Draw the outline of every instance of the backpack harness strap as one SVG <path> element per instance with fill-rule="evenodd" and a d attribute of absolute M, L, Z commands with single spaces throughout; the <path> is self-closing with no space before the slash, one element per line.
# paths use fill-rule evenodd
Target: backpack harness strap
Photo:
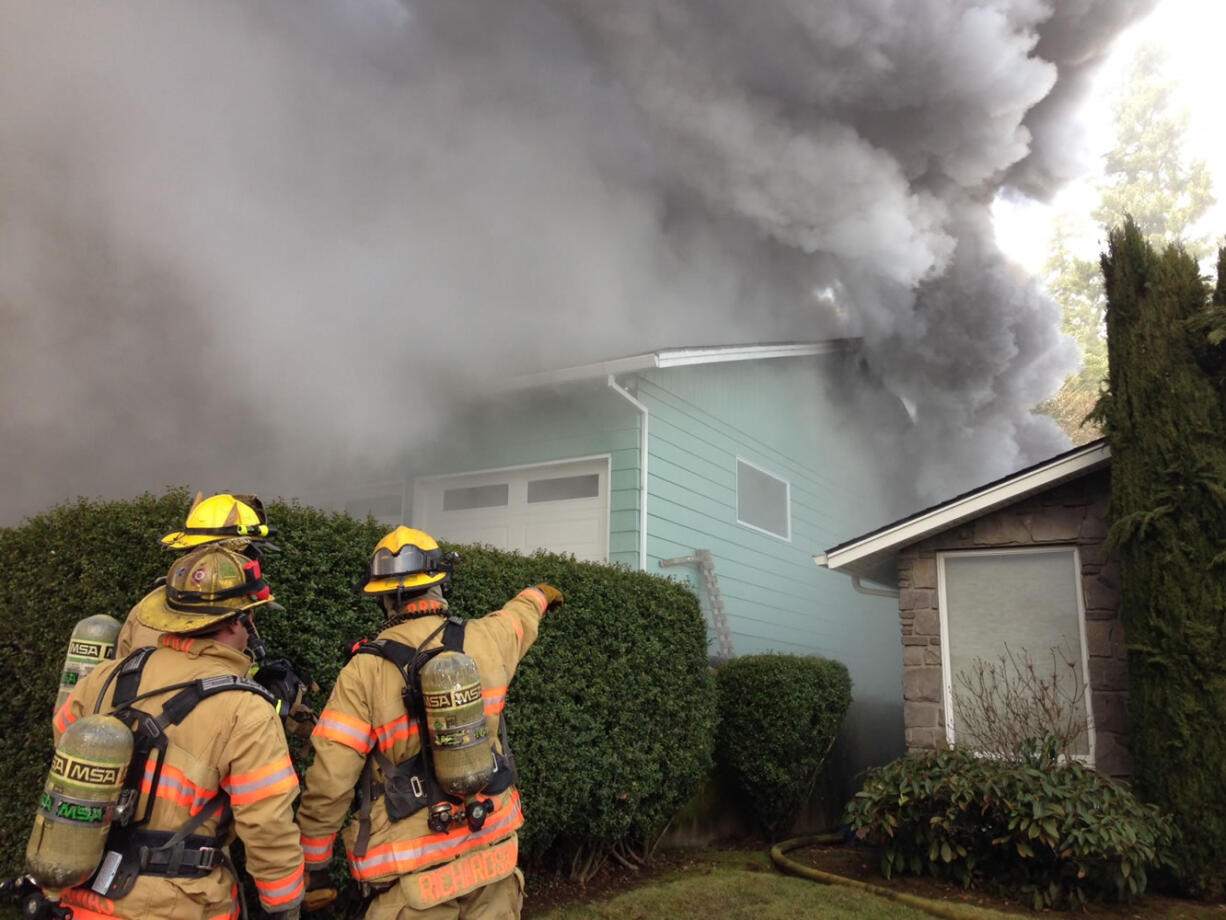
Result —
<path fill-rule="evenodd" d="M 253 693 L 275 706 L 275 699 L 267 690 L 247 678 L 234 675 L 218 675 L 170 685 L 138 693 L 144 667 L 154 649 L 146 646 L 131 653 L 104 683 L 95 708 L 99 712 L 108 684 L 116 679 L 111 713 L 130 727 L 135 737 L 134 751 L 107 844 L 108 852 L 88 884 L 91 889 L 112 899 L 128 895 L 139 874 L 175 877 L 201 877 L 226 860 L 224 832 L 210 837 L 193 833 L 213 816 L 221 814 L 228 805 L 230 797 L 221 789 L 204 808 L 175 831 L 152 831 L 143 829 L 150 819 L 163 770 L 168 743 L 166 728 L 180 724 L 201 701 L 223 692 L 240 691 Z M 133 814 L 149 762 L 155 763 L 144 813 L 137 819 Z M 174 692 L 157 717 L 135 706 L 142 700 Z"/>
<path fill-rule="evenodd" d="M 429 649 L 417 648 L 389 639 L 379 639 L 355 644 L 351 654 L 370 654 L 389 660 L 397 669 L 406 683 L 402 695 L 409 718 L 418 724 L 421 747 L 418 753 L 395 765 L 375 744 L 363 767 L 358 814 L 359 832 L 354 845 L 354 856 L 364 856 L 368 848 L 371 828 L 370 813 L 374 801 L 385 796 L 387 816 L 393 822 L 405 819 L 423 808 L 450 800 L 435 777 L 419 677 L 420 667 L 442 651 L 462 651 L 467 622 L 455 616 L 451 616 L 422 642 L 423 647 L 441 632 L 441 645 Z M 495 753 L 495 776 L 482 792 L 496 795 L 510 787 L 515 781 L 503 717 L 499 725 L 504 754 Z M 382 783 L 373 779 L 372 763 L 377 763 L 384 777 Z"/>

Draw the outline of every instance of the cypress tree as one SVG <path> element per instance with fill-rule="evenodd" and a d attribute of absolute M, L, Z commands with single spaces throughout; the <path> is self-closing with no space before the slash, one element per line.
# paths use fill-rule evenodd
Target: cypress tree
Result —
<path fill-rule="evenodd" d="M 1108 253 L 1101 258 L 1107 297 L 1109 388 L 1096 410 L 1112 450 L 1110 538 L 1119 552 L 1122 582 L 1122 615 L 1128 646 L 1130 690 L 1130 734 L 1136 792 L 1173 815 L 1182 836 L 1174 854 L 1178 884 L 1190 894 L 1218 894 L 1226 880 L 1226 427 L 1220 382 L 1204 361 L 1217 348 L 1206 345 L 1207 288 L 1196 263 L 1180 246 L 1169 246 L 1159 255 L 1131 220 L 1110 234 Z"/>

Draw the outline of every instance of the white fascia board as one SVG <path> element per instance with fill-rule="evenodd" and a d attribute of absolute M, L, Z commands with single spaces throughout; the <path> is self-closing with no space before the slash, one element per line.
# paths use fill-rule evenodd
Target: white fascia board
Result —
<path fill-rule="evenodd" d="M 1111 458 L 1109 449 L 1105 441 L 1083 451 L 1069 454 L 1049 464 L 1033 468 L 1015 477 L 1006 479 L 886 528 L 863 539 L 832 549 L 814 557 L 815 563 L 831 570 L 862 574 L 880 570 L 886 557 L 892 557 L 901 547 L 915 543 L 929 536 L 953 527 L 1104 465 Z"/>
<path fill-rule="evenodd" d="M 835 339 L 821 342 L 756 345 L 700 347 L 668 349 L 600 362 L 516 377 L 505 381 L 498 389 L 503 392 L 595 380 L 603 382 L 611 375 L 615 376 L 660 368 L 751 360 L 811 356 L 846 351 L 853 339 Z"/>
<path fill-rule="evenodd" d="M 658 354 L 658 367 L 670 367 L 749 360 L 812 356 L 843 351 L 848 348 L 848 340 L 832 340 L 823 342 L 677 349 L 662 350 Z"/>

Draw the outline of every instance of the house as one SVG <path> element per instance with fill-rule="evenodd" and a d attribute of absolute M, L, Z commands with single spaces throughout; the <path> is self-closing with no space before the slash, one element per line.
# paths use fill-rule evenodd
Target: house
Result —
<path fill-rule="evenodd" d="M 521 377 L 454 414 L 447 428 L 410 456 L 404 478 L 347 499 L 350 511 L 373 510 L 389 522 L 405 520 L 445 541 L 482 543 L 527 553 L 542 548 L 682 579 L 695 589 L 707 618 L 712 659 L 769 651 L 837 658 L 852 672 L 855 699 L 844 741 L 848 771 L 890 760 L 902 751 L 902 701 L 896 677 L 902 661 L 891 600 L 856 592 L 847 580 L 811 564 L 814 551 L 897 510 L 880 488 L 862 418 L 871 411 L 878 426 L 911 424 L 901 404 L 870 380 L 851 340 L 832 341 L 666 349 Z"/>
<path fill-rule="evenodd" d="M 1086 730 L 1076 753 L 1103 773 L 1124 777 L 1132 771 L 1126 743 L 1127 664 L 1120 610 L 1118 565 L 1106 543 L 1111 451 L 1101 439 L 1072 450 L 833 547 L 814 559 L 820 567 L 851 576 L 858 584 L 876 583 L 897 594 L 903 658 L 901 673 L 906 745 L 909 750 L 934 749 L 960 741 L 958 695 L 967 689 L 959 675 L 974 674 L 977 661 L 998 661 L 1008 651 L 1018 657 L 1027 651 L 1037 665 L 1054 660 L 1048 650 L 1059 649 L 1056 670 L 1066 667 Z"/>

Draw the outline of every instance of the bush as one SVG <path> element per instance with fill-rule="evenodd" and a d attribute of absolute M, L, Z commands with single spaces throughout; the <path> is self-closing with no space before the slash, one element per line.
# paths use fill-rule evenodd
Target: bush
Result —
<path fill-rule="evenodd" d="M 594 865 L 610 853 L 643 847 L 657 835 L 710 769 L 716 697 L 707 665 L 705 627 L 694 595 L 674 581 L 550 554 L 527 557 L 486 548 L 444 546 L 462 553 L 450 602 L 460 616 L 481 615 L 498 608 L 524 587 L 547 580 L 566 592 L 566 606 L 548 617 L 508 694 L 509 731 L 519 768 L 527 821 L 521 841 L 527 859 L 563 861 L 582 853 L 584 865 Z M 5 746 L 0 752 L 0 771 L 10 778 L 0 789 L 0 875 L 20 871 L 36 798 L 51 756 L 50 718 L 68 635 L 78 618 L 103 611 L 122 619 L 156 576 L 165 574 L 172 558 L 156 546 L 159 535 L 181 525 L 191 499 L 185 489 L 123 502 L 80 502 L 51 509 L 16 528 L 0 529 L 0 617 L 5 618 L 0 656 L 0 679 L 11 695 L 0 716 Z M 267 555 L 263 569 L 286 615 L 265 615 L 258 622 L 272 654 L 293 660 L 321 683 L 320 706 L 343 662 L 344 645 L 380 630 L 384 615 L 375 603 L 360 600 L 352 591 L 385 527 L 293 504 L 274 502 L 267 506 L 282 552 Z M 290 739 L 300 769 L 310 745 Z"/>
<path fill-rule="evenodd" d="M 812 657 L 765 654 L 741 657 L 724 664 L 717 673 L 720 718 L 716 746 L 716 760 L 720 770 L 746 808 L 749 818 L 773 838 L 790 830 L 807 800 L 851 702 L 851 681 L 846 666 L 839 662 Z"/>
<path fill-rule="evenodd" d="M 1124 787 L 1075 761 L 1058 763 L 1052 746 L 1041 752 L 1035 744 L 1029 758 L 1018 762 L 983 758 L 963 749 L 908 754 L 888 765 L 869 770 L 863 787 L 848 805 L 845 820 L 856 835 L 882 846 L 882 872 L 887 878 L 896 873 L 926 874 L 958 880 L 966 887 L 985 880 L 1039 908 L 1100 901 L 1130 901 L 1147 889 L 1147 872 L 1164 861 L 1163 851 L 1173 840 L 1169 821 L 1153 806 L 1142 804 Z"/>

